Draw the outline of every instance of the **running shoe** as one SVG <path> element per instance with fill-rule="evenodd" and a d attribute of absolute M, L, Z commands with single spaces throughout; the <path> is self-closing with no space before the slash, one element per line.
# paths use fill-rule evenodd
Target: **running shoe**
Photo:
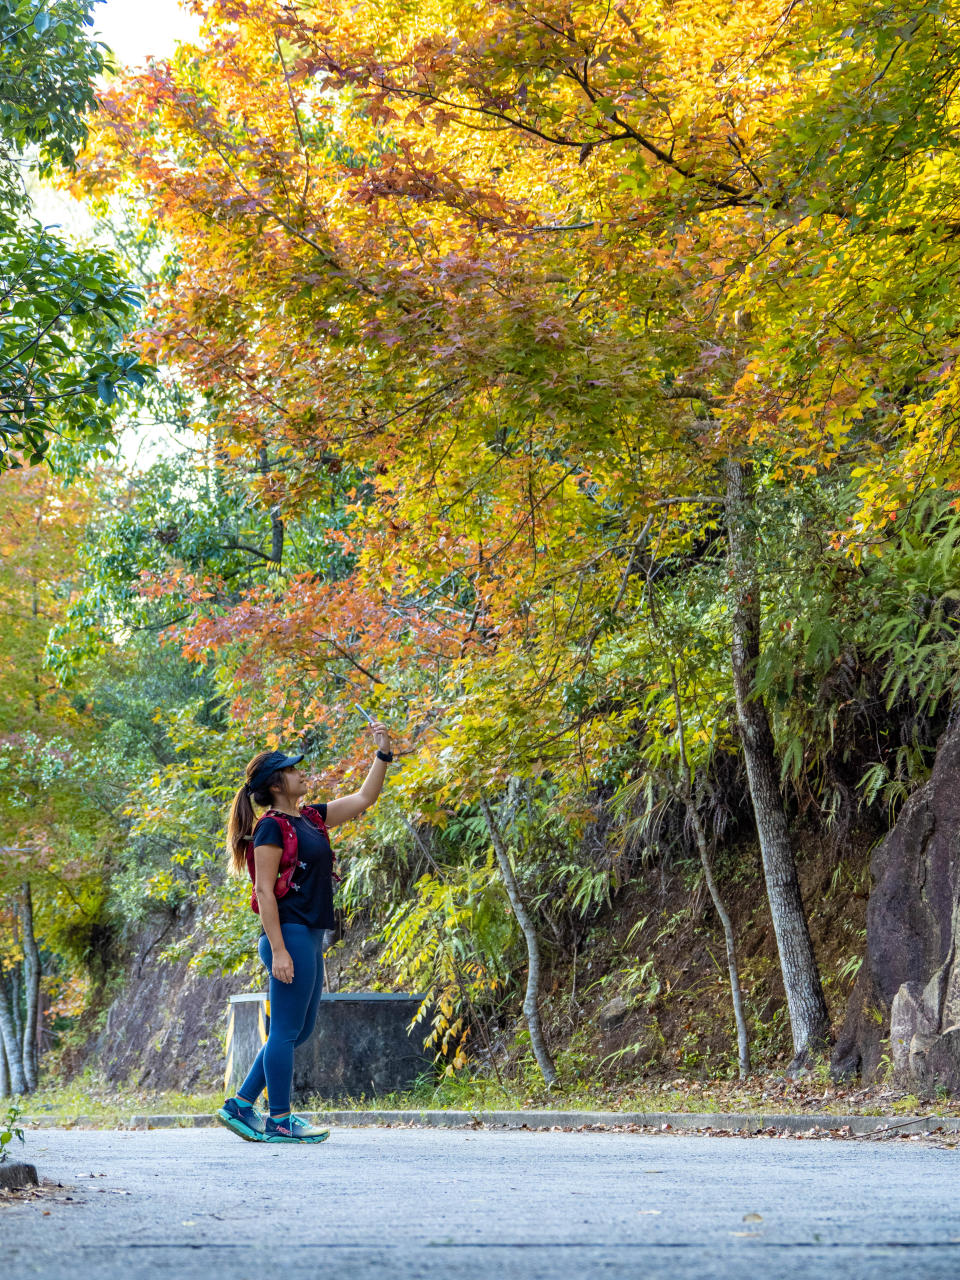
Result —
<path fill-rule="evenodd" d="M 247 1141 L 263 1141 L 265 1136 L 265 1118 L 251 1105 L 246 1105 L 231 1097 L 225 1101 L 223 1105 L 216 1113 L 216 1117 L 222 1124 Z"/>
<path fill-rule="evenodd" d="M 320 1143 L 329 1137 L 329 1130 L 317 1128 L 298 1116 L 292 1114 L 278 1121 L 270 1117 L 266 1118 L 264 1135 L 262 1140 L 271 1143 Z"/>

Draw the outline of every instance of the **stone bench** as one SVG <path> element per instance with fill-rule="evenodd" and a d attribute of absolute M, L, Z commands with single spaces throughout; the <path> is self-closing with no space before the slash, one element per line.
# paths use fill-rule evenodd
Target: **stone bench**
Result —
<path fill-rule="evenodd" d="M 409 1032 L 408 1028 L 424 997 L 418 995 L 389 993 L 324 994 L 320 1002 L 315 1029 L 310 1038 L 295 1050 L 293 1096 L 295 1104 L 315 1096 L 332 1100 L 379 1096 L 412 1088 L 420 1076 L 434 1072 L 433 1053 L 422 1046 L 431 1026 L 427 1016 Z M 226 1051 L 225 1089 L 233 1094 L 244 1078 L 268 1033 L 267 998 L 262 992 L 229 997 Z"/>

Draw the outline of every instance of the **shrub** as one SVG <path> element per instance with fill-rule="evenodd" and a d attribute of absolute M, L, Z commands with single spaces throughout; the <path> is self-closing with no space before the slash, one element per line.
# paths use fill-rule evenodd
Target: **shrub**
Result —
<path fill-rule="evenodd" d="M 16 1125 L 21 1113 L 16 1104 L 11 1104 L 4 1115 L 0 1119 L 0 1163 L 6 1160 L 8 1155 L 8 1146 L 14 1138 L 24 1141 L 24 1131 Z"/>

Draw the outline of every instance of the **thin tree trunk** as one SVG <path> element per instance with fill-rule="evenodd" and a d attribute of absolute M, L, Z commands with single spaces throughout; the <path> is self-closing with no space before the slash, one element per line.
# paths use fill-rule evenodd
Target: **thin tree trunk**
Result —
<path fill-rule="evenodd" d="M 9 999 L 14 1031 L 18 1045 L 22 1045 L 23 1027 L 21 1004 L 20 979 L 22 966 L 18 963 L 10 972 L 9 982 L 10 986 Z"/>
<path fill-rule="evenodd" d="M 3 1040 L 5 1049 L 9 1076 L 9 1091 L 14 1096 L 21 1095 L 27 1092 L 26 1081 L 23 1070 L 21 1040 L 17 1034 L 11 1001 L 11 993 L 4 976 L 0 973 L 0 1036 Z"/>
<path fill-rule="evenodd" d="M 828 1042 L 829 1018 L 803 904 L 787 817 L 780 788 L 774 741 L 763 699 L 755 694 L 753 681 L 760 650 L 760 615 L 752 536 L 747 527 L 748 500 L 743 467 L 738 458 L 727 459 L 725 507 L 728 534 L 732 627 L 731 663 L 739 728 L 761 852 L 766 886 L 790 1017 L 795 1056 L 790 1069 L 797 1069 Z"/>
<path fill-rule="evenodd" d="M 485 795 L 481 791 L 479 800 L 511 905 L 526 943 L 528 959 L 527 985 L 523 1005 L 523 1011 L 535 1057 L 546 1084 L 550 1088 L 556 1083 L 557 1073 L 544 1039 L 539 1009 L 540 963 L 539 946 L 534 926 L 522 900 L 514 872 L 500 831 Z"/>
<path fill-rule="evenodd" d="M 271 526 L 271 552 L 270 559 L 278 565 L 282 562 L 284 543 L 284 523 L 276 508 L 270 510 Z"/>
<path fill-rule="evenodd" d="M 732 1000 L 737 1034 L 739 1079 L 746 1079 L 750 1072 L 750 1057 L 748 1035 L 735 948 L 735 937 L 731 920 L 714 878 L 711 852 L 693 794 L 692 775 L 686 751 L 685 729 L 675 667 L 671 666 L 671 681 L 678 728 L 683 799 L 695 833 L 700 859 L 708 889 L 723 930 Z"/>
<path fill-rule="evenodd" d="M 285 530 L 283 521 L 279 513 L 279 508 L 273 507 L 269 512 L 271 523 L 271 550 L 269 559 L 279 565 L 281 564 L 283 555 Z M 259 468 L 262 475 L 266 476 L 269 472 L 269 460 L 266 446 L 261 446 L 259 453 Z"/>
<path fill-rule="evenodd" d="M 9 1097 L 11 1092 L 10 1085 L 10 1076 L 7 1061 L 3 1034 L 0 1029 L 0 1100 Z"/>
<path fill-rule="evenodd" d="M 29 881 L 22 886 L 20 912 L 22 935 L 25 1014 L 22 1036 L 22 1060 L 28 1091 L 33 1091 L 37 1088 L 39 1079 L 38 1049 L 38 1022 L 41 964 L 33 926 L 33 913 L 31 888 Z"/>

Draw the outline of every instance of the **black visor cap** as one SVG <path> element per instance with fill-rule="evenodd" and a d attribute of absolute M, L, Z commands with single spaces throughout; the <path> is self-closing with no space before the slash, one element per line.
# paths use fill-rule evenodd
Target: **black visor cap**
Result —
<path fill-rule="evenodd" d="M 247 784 L 251 791 L 258 791 L 277 771 L 299 764 L 304 758 L 304 754 L 288 755 L 276 750 L 266 757 Z"/>

